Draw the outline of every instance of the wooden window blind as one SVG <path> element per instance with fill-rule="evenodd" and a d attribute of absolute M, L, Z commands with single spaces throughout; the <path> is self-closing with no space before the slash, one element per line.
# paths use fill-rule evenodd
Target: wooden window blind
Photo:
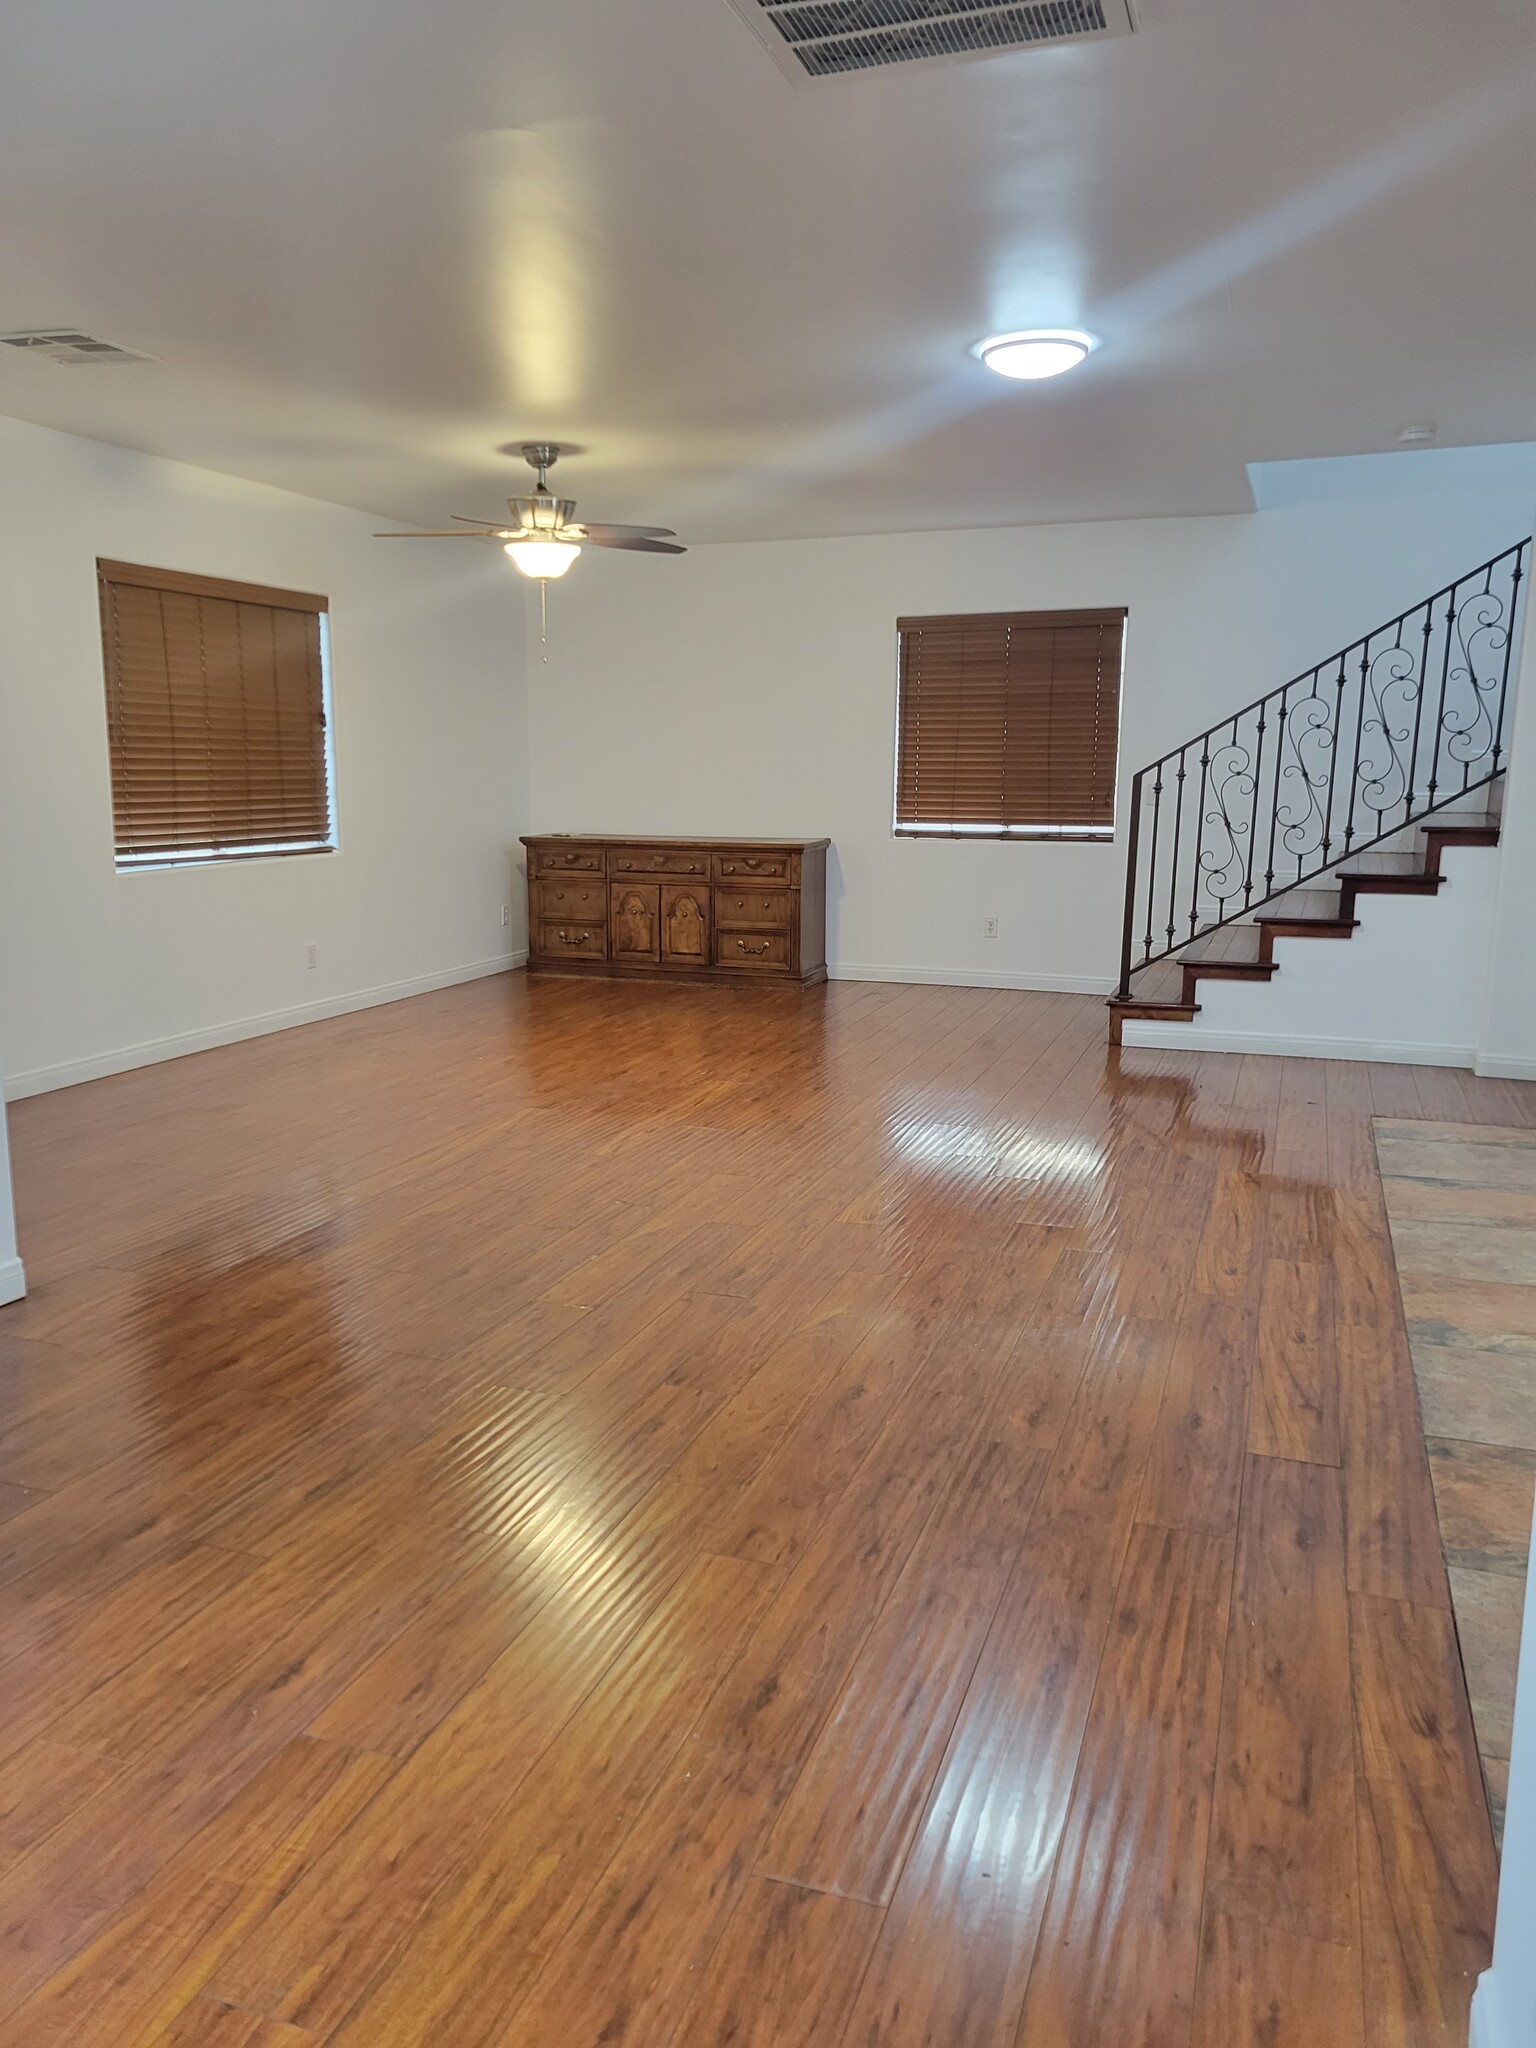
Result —
<path fill-rule="evenodd" d="M 98 563 L 117 865 L 127 867 L 223 857 L 330 850 L 332 835 L 321 633 L 327 598 L 101 559 Z"/>
<path fill-rule="evenodd" d="M 899 652 L 895 830 L 900 834 L 1110 837 L 1114 820 L 1124 608 L 918 617 L 898 620 Z"/>

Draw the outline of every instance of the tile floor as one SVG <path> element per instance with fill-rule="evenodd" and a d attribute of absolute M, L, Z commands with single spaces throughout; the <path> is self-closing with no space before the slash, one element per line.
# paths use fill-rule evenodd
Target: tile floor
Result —
<path fill-rule="evenodd" d="M 1501 1828 L 1521 1621 L 1536 1484 L 1536 1133 L 1504 1127 L 1377 1119 L 1376 1139 L 1452 1594 L 1483 1770 L 1497 1832 Z"/>

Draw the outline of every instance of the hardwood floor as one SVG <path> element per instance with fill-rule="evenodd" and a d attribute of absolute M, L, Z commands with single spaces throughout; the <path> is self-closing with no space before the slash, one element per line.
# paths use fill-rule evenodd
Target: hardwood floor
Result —
<path fill-rule="evenodd" d="M 14 1105 L 13 1136 L 31 1299 L 0 1313 L 0 2048 L 983 2048 L 1463 2046 L 1470 1988 L 1488 1953 L 1496 1876 L 1373 1150 L 1372 1113 L 1536 1127 L 1536 1089 L 1452 1072 L 1105 1050 L 1103 1005 L 1082 997 L 843 983 L 805 993 L 570 984 L 508 976 Z"/>

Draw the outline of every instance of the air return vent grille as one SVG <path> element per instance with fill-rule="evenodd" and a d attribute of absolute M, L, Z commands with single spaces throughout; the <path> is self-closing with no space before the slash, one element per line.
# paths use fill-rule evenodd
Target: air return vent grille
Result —
<path fill-rule="evenodd" d="M 1130 34 L 1134 25 L 1125 0 L 993 0 L 993 4 L 976 4 L 976 0 L 731 0 L 782 68 L 797 81 L 822 80 L 853 72 L 915 62 L 936 62 L 1056 42 Z"/>
<path fill-rule="evenodd" d="M 76 366 L 89 364 L 149 362 L 153 358 L 72 329 L 30 331 L 0 336 L 0 345 L 66 366 Z"/>

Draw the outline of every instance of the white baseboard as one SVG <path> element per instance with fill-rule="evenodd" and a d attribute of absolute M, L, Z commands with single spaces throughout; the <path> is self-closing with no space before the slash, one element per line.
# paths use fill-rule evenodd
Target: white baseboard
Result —
<path fill-rule="evenodd" d="M 1123 1043 L 1126 1047 L 1203 1052 L 1218 1052 L 1465 1068 L 1473 1068 L 1475 1048 L 1398 1042 L 1222 1031 L 1179 1022 L 1126 1020 L 1123 1027 Z"/>
<path fill-rule="evenodd" d="M 829 980 L 1009 989 L 1108 996 L 1115 986 L 1114 977 L 1019 973 L 1003 970 L 977 970 L 875 965 L 856 963 L 836 963 L 828 965 Z"/>
<path fill-rule="evenodd" d="M 235 1020 L 200 1030 L 140 1043 L 60 1065 L 22 1071 L 7 1078 L 5 1093 L 12 1100 L 101 1078 L 143 1066 L 404 999 L 510 970 L 526 963 L 527 954 L 524 950 L 413 978 L 385 984 L 306 1004 Z"/>
<path fill-rule="evenodd" d="M 1536 1081 L 1536 1059 L 1483 1054 L 1479 1053 L 1475 1062 L 1475 1072 L 1481 1077 Z"/>
<path fill-rule="evenodd" d="M 13 1257 L 0 1261 L 0 1307 L 22 1298 L 27 1290 L 23 1265 L 21 1258 Z"/>

